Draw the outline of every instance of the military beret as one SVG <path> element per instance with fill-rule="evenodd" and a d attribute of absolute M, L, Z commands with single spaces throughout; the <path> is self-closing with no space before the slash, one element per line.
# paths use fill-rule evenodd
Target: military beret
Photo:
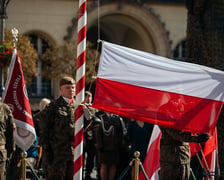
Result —
<path fill-rule="evenodd" d="M 65 85 L 75 85 L 75 80 L 73 78 L 69 77 L 65 76 L 67 77 L 63 77 L 60 81 L 59 84 L 60 86 Z"/>

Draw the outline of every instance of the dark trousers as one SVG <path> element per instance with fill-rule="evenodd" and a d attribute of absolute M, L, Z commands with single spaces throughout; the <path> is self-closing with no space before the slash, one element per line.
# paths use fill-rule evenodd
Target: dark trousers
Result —
<path fill-rule="evenodd" d="M 96 149 L 93 143 L 88 143 L 90 144 L 86 145 L 85 149 L 87 157 L 86 160 L 86 177 L 90 176 L 91 173 L 94 166 L 94 158 L 96 154 Z"/>

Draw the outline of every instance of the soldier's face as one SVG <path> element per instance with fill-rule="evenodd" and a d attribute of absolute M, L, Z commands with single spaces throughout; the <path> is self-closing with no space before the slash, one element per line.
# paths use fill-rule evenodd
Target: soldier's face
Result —
<path fill-rule="evenodd" d="M 92 97 L 90 96 L 85 96 L 84 101 L 84 102 L 88 104 L 92 102 Z"/>
<path fill-rule="evenodd" d="M 72 99 L 75 95 L 75 85 L 63 85 L 60 87 L 61 95 L 67 98 Z"/>

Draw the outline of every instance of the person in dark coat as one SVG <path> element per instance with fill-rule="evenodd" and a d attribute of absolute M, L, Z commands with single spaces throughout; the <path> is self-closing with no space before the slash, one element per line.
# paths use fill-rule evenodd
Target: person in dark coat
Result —
<path fill-rule="evenodd" d="M 130 146 L 131 146 L 129 151 L 130 159 L 134 158 L 134 153 L 135 151 L 139 151 L 140 153 L 140 157 L 139 157 L 143 165 L 144 161 L 145 157 L 146 157 L 148 145 L 154 125 L 149 123 L 146 123 L 142 121 L 130 120 L 128 126 L 128 138 L 130 142 Z"/>
<path fill-rule="evenodd" d="M 123 131 L 120 116 L 112 114 L 105 112 L 98 112 L 101 113 L 99 116 L 101 123 L 98 127 L 96 133 L 96 146 L 99 156 L 98 156 L 100 164 L 100 176 L 102 180 L 114 180 L 116 175 L 117 167 L 118 164 L 120 160 L 120 150 L 123 144 Z"/>

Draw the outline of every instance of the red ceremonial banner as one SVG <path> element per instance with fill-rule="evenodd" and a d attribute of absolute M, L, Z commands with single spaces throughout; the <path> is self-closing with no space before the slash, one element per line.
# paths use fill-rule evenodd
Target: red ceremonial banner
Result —
<path fill-rule="evenodd" d="M 20 57 L 18 56 L 17 51 L 18 50 L 14 49 L 9 69 L 10 69 L 9 75 L 6 82 L 6 87 L 5 91 L 3 95 L 3 102 L 9 105 L 12 111 L 16 125 L 15 138 L 16 143 L 21 149 L 25 151 L 31 146 L 34 141 L 36 137 L 35 129 L 34 126 L 32 118 L 31 110 L 29 101 L 26 88 L 23 74 L 22 69 Z"/>

